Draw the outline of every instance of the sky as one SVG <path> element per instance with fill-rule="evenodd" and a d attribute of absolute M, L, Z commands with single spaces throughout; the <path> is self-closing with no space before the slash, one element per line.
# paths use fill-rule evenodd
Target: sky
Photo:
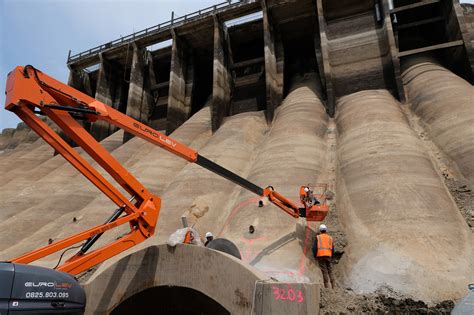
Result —
<path fill-rule="evenodd" d="M 63 82 L 67 82 L 69 71 L 66 64 L 69 49 L 73 54 L 80 52 L 151 26 L 170 20 L 172 10 L 178 16 L 193 12 L 224 1 L 225 0 L 0 0 L 0 90 L 4 89 L 8 72 L 18 65 L 31 64 L 53 77 Z M 0 130 L 9 127 L 15 127 L 19 120 L 14 114 L 4 110 L 5 97 L 3 92 L 0 99 Z M 463 2 L 474 3 L 474 0 L 468 0 Z"/>

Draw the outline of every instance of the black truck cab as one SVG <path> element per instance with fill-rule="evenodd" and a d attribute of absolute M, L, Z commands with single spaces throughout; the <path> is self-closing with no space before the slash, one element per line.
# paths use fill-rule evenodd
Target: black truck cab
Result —
<path fill-rule="evenodd" d="M 84 315 L 86 300 L 85 292 L 74 277 L 66 273 L 42 267 L 4 262 L 0 262 L 0 315 L 62 314 L 73 315 Z"/>

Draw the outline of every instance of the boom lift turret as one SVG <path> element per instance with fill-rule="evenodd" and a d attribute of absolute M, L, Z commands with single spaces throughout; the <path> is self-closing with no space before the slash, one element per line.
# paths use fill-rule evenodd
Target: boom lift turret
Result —
<path fill-rule="evenodd" d="M 133 176 L 104 148 L 87 132 L 77 120 L 84 120 L 90 122 L 103 121 L 116 126 L 138 137 L 155 144 L 188 161 L 199 165 L 268 200 L 294 218 L 304 217 L 309 221 L 322 221 L 327 214 L 328 208 L 324 201 L 320 204 L 307 203 L 302 199 L 304 207 L 300 208 L 297 204 L 278 193 L 270 186 L 263 188 L 245 179 L 204 157 L 194 150 L 75 89 L 52 78 L 29 65 L 24 67 L 17 67 L 9 73 L 6 88 L 6 109 L 13 112 L 117 205 L 117 209 L 105 223 L 11 260 L 14 264 L 27 264 L 83 241 L 85 241 L 78 253 L 59 266 L 57 270 L 76 275 L 145 240 L 153 235 L 159 215 L 161 198 L 154 195 Z M 125 196 L 108 181 L 51 128 L 36 115 L 46 115 L 72 140 L 96 161 L 130 196 Z M 103 233 L 113 228 L 126 223 L 130 225 L 130 232 L 121 238 L 94 250 L 88 251 Z"/>

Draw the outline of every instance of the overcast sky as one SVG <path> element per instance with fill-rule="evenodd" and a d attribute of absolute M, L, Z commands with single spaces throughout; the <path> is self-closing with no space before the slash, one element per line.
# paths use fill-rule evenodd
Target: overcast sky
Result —
<path fill-rule="evenodd" d="M 4 90 L 7 73 L 18 65 L 31 64 L 60 81 L 67 82 L 68 72 L 66 61 L 69 49 L 74 53 L 80 52 L 153 25 L 170 20 L 171 11 L 175 11 L 175 16 L 181 16 L 224 1 L 220 0 L 69 0 L 0 0 L 0 90 Z M 0 130 L 7 127 L 14 127 L 19 121 L 16 116 L 4 109 L 5 94 L 1 93 L 0 104 Z M 464 1 L 474 3 L 474 0 Z"/>

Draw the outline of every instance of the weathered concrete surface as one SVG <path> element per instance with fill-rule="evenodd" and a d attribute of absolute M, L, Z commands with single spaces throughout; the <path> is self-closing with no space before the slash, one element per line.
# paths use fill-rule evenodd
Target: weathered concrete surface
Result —
<path fill-rule="evenodd" d="M 398 53 L 398 49 L 396 45 L 396 40 L 394 34 L 391 18 L 388 0 L 383 0 L 378 3 L 380 9 L 383 16 L 383 26 L 381 30 L 381 37 L 385 38 L 384 45 L 388 45 L 389 52 L 385 55 L 382 56 L 385 71 L 393 74 L 393 76 L 388 76 L 388 81 L 393 80 L 393 84 L 390 85 L 394 91 L 394 95 L 397 96 L 399 101 L 403 103 L 406 99 L 405 94 L 403 87 L 403 83 L 401 78 L 400 61 L 397 55 Z"/>
<path fill-rule="evenodd" d="M 181 226 L 181 215 L 187 215 L 190 226 L 194 224 L 199 231 L 211 230 L 216 233 L 216 228 L 220 228 L 229 213 L 226 207 L 229 201 L 235 197 L 234 191 L 238 189 L 235 184 L 195 164 L 189 164 L 180 172 L 175 174 L 175 177 L 162 196 L 162 208 L 157 229 L 157 236 L 154 242 L 159 243 L 166 241 L 171 233 Z M 201 155 L 244 177 L 248 173 L 249 163 L 262 141 L 267 128 L 263 112 L 248 112 L 229 117 L 200 152 Z"/>
<path fill-rule="evenodd" d="M 38 247 L 38 244 L 45 245 L 49 238 L 53 238 L 63 230 L 56 225 L 56 232 L 37 239 L 35 244 L 23 243 L 17 243 L 25 237 L 32 237 L 34 233 L 63 215 L 68 214 L 71 222 L 73 213 L 87 204 L 92 199 L 102 193 L 68 163 L 63 163 L 37 181 L 21 187 L 20 191 L 11 190 L 8 198 L 2 200 L 0 205 L 2 209 L 0 226 L 0 250 L 11 249 L 18 245 L 25 251 Z M 135 149 L 132 144 L 128 147 L 121 147 L 112 153 L 118 161 L 124 164 L 131 155 L 129 151 Z M 124 133 L 119 132 L 104 140 L 104 146 L 119 147 Z M 12 187 L 21 186 L 20 181 Z M 0 255 L 4 259 L 12 257 Z M 91 157 L 85 156 L 90 163 Z M 110 176 L 105 177 L 111 180 Z"/>
<path fill-rule="evenodd" d="M 68 85 L 90 96 L 92 96 L 92 89 L 89 74 L 86 72 L 82 70 L 74 69 L 76 68 L 72 67 L 70 69 L 68 80 Z"/>
<path fill-rule="evenodd" d="M 315 284 L 299 283 L 280 283 L 273 280 L 267 275 L 253 268 L 232 256 L 207 248 L 196 246 L 178 244 L 174 249 L 165 245 L 152 246 L 130 252 L 125 256 L 114 262 L 108 261 L 101 266 L 98 271 L 84 285 L 88 297 L 86 310 L 86 314 L 107 314 L 115 309 L 121 303 L 134 303 L 127 300 L 136 294 L 153 287 L 166 287 L 191 288 L 204 294 L 218 303 L 232 314 L 317 314 L 319 307 L 319 286 Z M 150 307 L 157 307 L 166 303 L 157 295 L 151 305 L 134 305 L 136 313 L 140 313 Z M 278 295 L 275 294 L 275 289 L 279 289 Z"/>
<path fill-rule="evenodd" d="M 465 8 L 469 7 L 473 8 L 474 6 L 468 4 L 464 4 L 464 9 L 461 5 L 459 0 L 453 0 L 452 4 L 449 2 L 445 4 L 447 14 L 446 15 L 446 27 L 449 40 L 458 39 L 462 39 L 464 45 L 457 49 L 451 50 L 448 62 L 453 63 L 454 60 L 456 64 L 449 68 L 461 75 L 474 84 L 474 39 L 472 31 L 472 24 L 473 19 L 465 12 Z M 465 55 L 465 57 L 457 58 L 460 55 Z M 456 71 L 456 68 L 461 68 L 460 70 Z"/>
<path fill-rule="evenodd" d="M 332 118 L 335 113 L 335 101 L 334 84 L 332 74 L 330 61 L 329 56 L 329 47 L 327 33 L 327 23 L 326 19 L 324 15 L 323 4 L 323 0 L 317 0 L 317 13 L 319 28 L 319 36 L 321 51 L 321 60 L 318 60 L 318 65 L 321 64 L 320 67 L 324 70 L 319 73 L 322 78 L 324 75 L 324 83 L 326 95 L 326 105 L 328 109 L 328 113 Z"/>
<path fill-rule="evenodd" d="M 157 286 L 175 286 L 195 289 L 215 300 L 232 314 L 251 314 L 255 285 L 255 281 L 270 281 L 269 277 L 248 266 L 232 256 L 216 251 L 202 247 L 186 245 L 179 245 L 175 248 L 171 248 L 166 245 L 148 247 L 132 254 L 132 253 L 111 264 L 107 262 L 102 265 L 100 269 L 84 286 L 88 297 L 86 314 L 107 314 L 115 308 L 121 302 L 137 293 L 149 288 Z M 158 303 L 159 296 L 155 299 Z M 155 306 L 159 309 L 159 303 Z"/>
<path fill-rule="evenodd" d="M 262 1 L 264 41 L 265 74 L 267 113 L 267 120 L 272 122 L 276 108 L 280 105 L 283 97 L 283 79 L 284 71 L 283 66 L 284 54 L 284 50 L 280 35 L 275 24 L 272 20 L 271 10 L 267 6 L 267 0 Z"/>
<path fill-rule="evenodd" d="M 320 286 L 313 283 L 289 283 L 267 282 L 260 281 L 256 283 L 255 292 L 254 314 L 260 315 L 269 314 L 319 314 Z"/>
<path fill-rule="evenodd" d="M 38 139 L 33 145 L 26 147 L 25 152 L 20 152 L 8 159 L 0 158 L 0 164 L 5 163 L 5 169 L 0 171 L 3 175 L 0 179 L 0 187 L 2 187 L 3 201 L 7 198 L 11 197 L 11 194 L 16 195 L 27 186 L 32 184 L 45 176 L 55 169 L 67 163 L 65 159 L 59 155 L 54 155 L 54 149 L 42 139 Z M 114 150 L 121 145 L 113 135 L 101 141 L 101 145 L 105 147 L 109 152 Z M 83 152 L 82 148 L 76 147 L 75 149 L 82 154 Z"/>
<path fill-rule="evenodd" d="M 366 11 L 362 10 L 353 15 L 343 16 L 343 10 L 336 9 L 336 5 L 329 2 L 323 1 L 323 7 L 326 20 L 325 36 L 327 37 L 328 57 L 335 96 L 339 97 L 362 90 L 382 88 L 392 89 L 394 94 L 398 94 L 394 70 L 391 45 L 393 45 L 389 34 L 388 22 L 386 18 L 383 24 L 378 23 L 374 17 L 374 8 L 365 0 Z M 337 19 L 330 20 L 331 15 L 342 13 Z M 355 0 L 349 7 L 355 7 Z"/>
<path fill-rule="evenodd" d="M 101 53 L 100 58 L 100 66 L 98 74 L 97 82 L 96 91 L 94 98 L 99 101 L 109 106 L 113 105 L 114 96 L 115 90 L 117 86 L 116 77 L 117 77 L 114 72 L 115 70 L 108 60 L 105 59 Z M 108 123 L 99 120 L 91 124 L 91 133 L 96 140 L 101 140 L 107 137 L 110 133 L 110 127 Z"/>
<path fill-rule="evenodd" d="M 467 285 L 474 275 L 473 237 L 423 147 L 420 141 L 410 127 L 396 100 L 385 90 L 359 92 L 342 98 L 338 105 L 339 110 L 336 116 L 337 128 L 339 137 L 338 148 L 337 200 L 339 216 L 349 240 L 349 245 L 341 261 L 345 285 L 349 286 L 357 292 L 372 292 L 382 287 L 388 286 L 399 292 L 428 302 L 461 297 Z"/>
<path fill-rule="evenodd" d="M 1 154 L 0 163 L 0 171 L 2 174 L 2 178 L 0 178 L 0 186 L 12 179 L 15 172 L 19 172 L 26 173 L 34 167 L 53 157 L 54 149 L 43 141 L 42 139 L 37 139 L 34 143 L 28 144 L 25 143 L 23 147 L 17 147 L 9 154 Z"/>
<path fill-rule="evenodd" d="M 296 82 L 291 91 L 277 111 L 270 130 L 263 141 L 247 178 L 252 182 L 263 187 L 271 184 L 278 192 L 297 202 L 300 184 L 315 183 L 324 166 L 325 144 L 323 140 L 326 131 L 328 118 L 323 105 L 318 97 L 319 93 L 315 78 L 311 76 L 302 82 Z M 241 189 L 239 194 L 231 205 L 231 211 L 219 234 L 235 242 L 241 251 L 245 261 L 279 280 L 304 282 L 319 281 L 319 273 L 311 259 L 307 259 L 310 255 L 308 250 L 311 240 L 299 241 L 295 234 L 296 220 L 273 205 L 268 205 L 262 208 L 257 207 L 258 198 L 250 192 Z M 256 230 L 255 234 L 249 234 L 248 229 L 250 225 L 254 225 Z"/>
<path fill-rule="evenodd" d="M 212 130 L 215 131 L 219 128 L 222 123 L 224 118 L 230 114 L 230 110 L 233 86 L 233 80 L 230 66 L 232 62 L 232 58 L 228 34 L 223 23 L 219 21 L 216 16 L 214 20 L 214 44 L 213 67 L 213 78 L 212 101 Z"/>
<path fill-rule="evenodd" d="M 149 125 L 149 118 L 155 103 L 150 88 L 151 84 L 150 79 L 150 74 L 154 71 L 146 61 L 148 57 L 148 53 L 146 49 L 140 48 L 135 44 L 133 47 L 133 53 L 130 77 L 126 114 L 134 119 Z M 133 137 L 130 133 L 124 132 L 124 143 Z"/>
<path fill-rule="evenodd" d="M 461 5 L 463 13 L 464 21 L 466 29 L 470 36 L 471 42 L 472 47 L 474 48 L 474 6 L 473 4 L 463 3 Z"/>
<path fill-rule="evenodd" d="M 80 175 L 75 176 L 73 182 L 65 174 L 65 172 L 59 169 L 54 172 L 64 181 L 58 181 L 53 185 L 46 185 L 52 190 L 46 200 L 29 208 L 23 214 L 15 216 L 1 223 L 0 251 L 0 260 L 14 257 L 26 251 L 31 250 L 45 244 L 49 238 L 58 240 L 103 222 L 108 218 L 116 207 L 113 203 L 101 194 L 84 178 Z M 114 157 L 118 160 L 152 192 L 159 195 L 180 169 L 186 165 L 185 161 L 158 147 L 139 138 L 134 138 L 113 152 Z M 211 137 L 210 126 L 210 112 L 208 106 L 196 114 L 183 125 L 174 132 L 173 138 L 185 144 L 198 149 Z M 19 224 L 23 225 L 32 224 L 36 225 L 35 232 L 27 229 L 12 234 L 11 229 Z M 106 233 L 98 244 L 115 239 L 126 227 L 117 231 Z M 124 133 L 120 132 L 113 135 L 116 141 L 121 142 Z M 23 239 L 22 243 L 13 245 L 10 238 Z M 72 217 L 77 217 L 77 222 L 73 222 Z"/>
<path fill-rule="evenodd" d="M 451 72 L 429 57 L 415 57 L 403 63 L 403 77 L 412 111 L 422 119 L 431 137 L 435 142 L 456 164 L 461 172 L 470 182 L 474 187 L 474 87 L 469 83 Z"/>
<path fill-rule="evenodd" d="M 192 54 L 186 42 L 173 31 L 173 38 L 171 64 L 169 83 L 169 89 L 167 117 L 167 132 L 168 134 L 172 132 L 189 118 L 191 110 L 193 90 L 194 68 Z"/>
<path fill-rule="evenodd" d="M 36 150 L 32 150 L 32 155 L 27 165 L 31 174 L 26 177 L 22 167 L 13 168 L 10 172 L 6 173 L 9 181 L 4 183 L 1 187 L 3 197 L 0 201 L 0 209 L 2 209 L 0 216 L 1 220 L 0 224 L 4 224 L 8 217 L 19 215 L 21 212 L 36 206 L 46 206 L 42 202 L 47 202 L 56 203 L 52 196 L 56 196 L 64 194 L 63 198 L 68 199 L 67 195 L 71 193 L 71 199 L 74 193 L 81 194 L 87 192 L 94 194 L 99 192 L 95 187 L 88 185 L 88 181 L 74 168 L 60 156 L 53 157 L 52 149 L 47 160 L 35 159 Z M 114 135 L 102 141 L 102 145 L 111 152 L 121 144 L 118 135 Z M 22 155 L 18 160 L 25 158 L 31 155 L 28 153 Z M 51 147 L 46 144 L 42 144 L 38 149 Z M 91 164 L 92 158 L 85 156 L 86 160 Z M 72 204 L 68 202 L 64 204 L 72 205 L 76 199 L 72 199 Z M 78 191 L 73 190 L 74 186 Z M 72 186 L 67 187 L 67 183 Z M 32 213 L 30 215 L 34 216 L 36 214 Z M 72 190 L 68 192 L 68 188 Z"/>

